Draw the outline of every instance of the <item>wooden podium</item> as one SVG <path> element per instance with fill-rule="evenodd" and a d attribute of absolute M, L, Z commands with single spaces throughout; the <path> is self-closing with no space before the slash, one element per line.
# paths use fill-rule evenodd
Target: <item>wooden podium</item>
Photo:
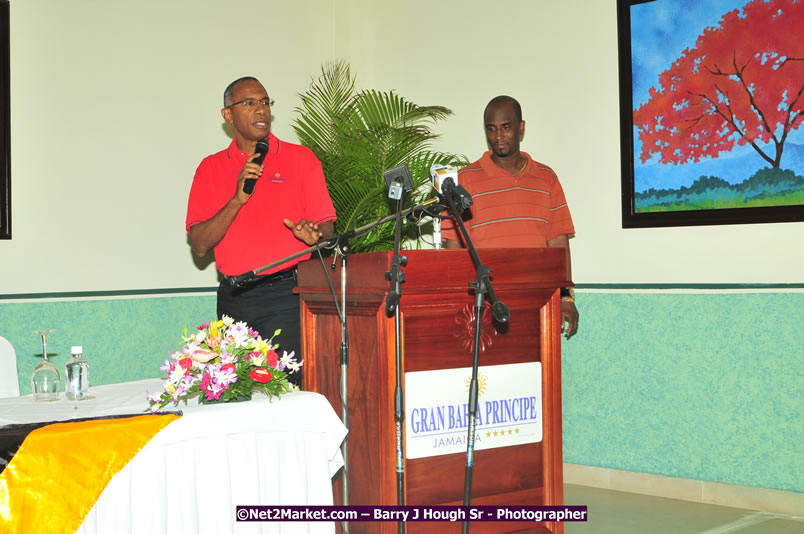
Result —
<path fill-rule="evenodd" d="M 539 361 L 542 365 L 543 438 L 541 442 L 476 451 L 471 501 L 472 505 L 563 505 L 560 348 L 560 301 L 558 288 L 567 286 L 564 249 L 479 249 L 480 260 L 493 271 L 491 277 L 496 296 L 510 308 L 510 321 L 498 331 L 493 324 L 487 298 L 483 320 L 481 366 Z M 392 251 L 348 256 L 347 267 L 346 313 L 349 336 L 348 383 L 349 434 L 348 438 L 349 505 L 396 505 L 397 499 L 394 405 L 395 369 L 395 342 L 394 317 L 385 315 L 385 300 L 390 284 L 384 274 L 391 269 Z M 401 297 L 403 378 L 405 372 L 472 367 L 475 298 L 468 285 L 476 279 L 475 269 L 468 250 L 419 250 L 403 252 L 407 258 Z M 341 326 L 320 260 L 315 258 L 299 265 L 304 373 L 303 389 L 320 392 L 328 398 L 337 414 L 343 413 L 340 392 L 341 365 L 340 360 Z M 409 505 L 463 505 L 466 452 L 405 461 L 405 503 Z M 472 522 L 470 532 L 514 532 L 563 533 L 563 523 Z M 460 532 L 460 523 L 408 523 L 407 532 Z M 397 532 L 396 522 L 352 522 L 349 532 Z M 331 258 L 325 261 L 341 304 L 340 257 L 333 272 Z M 342 473 L 335 480 L 335 503 L 341 503 Z"/>

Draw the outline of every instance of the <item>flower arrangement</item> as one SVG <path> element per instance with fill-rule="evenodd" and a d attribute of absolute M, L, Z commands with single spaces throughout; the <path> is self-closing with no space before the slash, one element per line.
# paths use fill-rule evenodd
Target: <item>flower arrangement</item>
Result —
<path fill-rule="evenodd" d="M 264 340 L 244 322 L 235 322 L 231 317 L 225 316 L 220 320 L 200 325 L 195 333 L 188 335 L 186 327 L 182 346 L 179 351 L 170 352 L 170 357 L 160 369 L 167 371 L 167 376 L 162 392 L 153 394 L 146 392 L 151 412 L 157 411 L 171 402 L 175 405 L 200 393 L 199 402 L 225 402 L 249 399 L 254 391 L 261 391 L 271 398 L 294 390 L 286 376 L 299 370 L 303 362 L 295 361 L 294 352 L 289 354 L 285 351 L 280 358 L 276 351 L 279 346 L 272 343 L 273 338 L 281 332 L 278 328 L 270 339 Z"/>

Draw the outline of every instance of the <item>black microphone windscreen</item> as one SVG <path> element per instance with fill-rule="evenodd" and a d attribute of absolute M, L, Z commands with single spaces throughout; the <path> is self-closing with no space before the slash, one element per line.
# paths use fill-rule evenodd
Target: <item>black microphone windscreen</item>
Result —
<path fill-rule="evenodd" d="M 252 161 L 258 164 L 262 164 L 268 152 L 269 148 L 269 141 L 267 137 L 258 141 L 255 147 L 255 153 L 260 155 Z"/>
<path fill-rule="evenodd" d="M 255 148 L 255 154 L 259 155 L 252 161 L 260 166 L 263 162 L 269 149 L 269 142 L 267 137 L 257 141 Z M 257 180 L 252 178 L 250 178 L 245 180 L 243 191 L 248 194 L 252 194 Z"/>

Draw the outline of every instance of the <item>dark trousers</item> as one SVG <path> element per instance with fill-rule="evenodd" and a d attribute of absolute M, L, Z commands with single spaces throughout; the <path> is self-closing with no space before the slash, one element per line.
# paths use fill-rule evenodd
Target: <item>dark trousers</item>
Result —
<path fill-rule="evenodd" d="M 274 337 L 272 344 L 279 345 L 277 352 L 280 356 L 285 352 L 295 351 L 297 360 L 301 361 L 300 305 L 298 296 L 291 292 L 297 285 L 294 272 L 284 279 L 265 277 L 264 281 L 257 282 L 252 286 L 244 288 L 231 287 L 226 279 L 220 284 L 217 294 L 217 310 L 218 318 L 225 314 L 239 321 L 244 321 L 250 327 L 260 333 L 261 338 L 269 340 L 277 329 L 281 329 L 281 333 Z M 301 370 L 287 376 L 290 382 L 301 386 Z"/>

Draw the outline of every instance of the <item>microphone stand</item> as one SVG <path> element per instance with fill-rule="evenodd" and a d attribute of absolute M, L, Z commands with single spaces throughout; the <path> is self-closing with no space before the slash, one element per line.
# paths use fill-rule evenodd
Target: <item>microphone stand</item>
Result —
<path fill-rule="evenodd" d="M 341 328 L 341 344 L 340 348 L 341 368 L 341 384 L 340 391 L 342 402 L 342 419 L 348 431 L 350 427 L 348 408 L 348 368 L 349 340 L 346 316 L 347 255 L 349 251 L 349 245 L 348 240 L 338 245 L 341 253 Z M 348 440 L 344 439 L 342 446 L 342 454 L 344 461 L 343 502 L 344 506 L 349 505 L 350 487 L 348 465 Z M 348 523 L 344 522 L 341 530 L 345 534 L 349 533 Z"/>
<path fill-rule="evenodd" d="M 386 271 L 385 276 L 390 282 L 390 288 L 386 301 L 386 314 L 390 316 L 393 312 L 395 329 L 395 379 L 394 402 L 395 440 L 397 495 L 397 505 L 401 506 L 405 505 L 404 486 L 404 455 L 403 432 L 404 410 L 402 387 L 401 344 L 401 313 L 400 309 L 401 291 L 401 285 L 405 280 L 405 275 L 401 268 L 407 264 L 407 257 L 400 254 L 401 245 L 402 205 L 405 190 L 410 190 L 403 177 L 387 173 L 389 190 L 389 197 L 397 200 L 396 207 L 396 216 L 394 252 L 390 271 Z M 398 534 L 405 534 L 405 525 L 404 521 L 398 521 Z"/>
<path fill-rule="evenodd" d="M 348 409 L 348 365 L 349 339 L 346 315 L 346 291 L 347 269 L 347 256 L 350 251 L 349 240 L 341 235 L 337 242 L 336 254 L 341 253 L 341 306 L 338 308 L 338 300 L 334 289 L 334 285 L 319 250 L 318 255 L 330 289 L 341 326 L 341 341 L 340 350 L 341 372 L 340 388 L 342 421 L 347 430 L 347 436 L 350 429 L 350 423 Z M 344 439 L 341 445 L 341 451 L 343 459 L 343 482 L 342 505 L 348 507 L 350 492 L 348 444 L 348 439 Z M 341 521 L 341 533 L 349 534 L 349 522 Z M 332 269 L 335 270 L 336 260 L 332 264 Z"/>
<path fill-rule="evenodd" d="M 396 218 L 395 252 L 394 265 L 405 265 L 406 257 L 398 257 L 401 239 L 401 218 L 435 212 L 440 213 L 444 207 L 437 204 L 439 198 L 432 199 L 400 212 L 401 200 L 397 203 L 397 213 L 382 218 L 376 221 L 332 237 L 291 255 L 253 270 L 235 276 L 225 277 L 232 287 L 244 287 L 250 282 L 257 280 L 259 273 L 315 251 L 318 252 L 333 298 L 341 324 L 342 337 L 340 350 L 341 362 L 341 378 L 342 420 L 345 427 L 349 430 L 348 399 L 348 332 L 346 318 L 346 275 L 347 255 L 350 250 L 348 240 L 361 235 Z M 398 306 L 396 306 L 395 314 L 397 353 L 397 390 L 395 394 L 395 418 L 398 412 L 397 427 L 397 464 L 399 469 L 401 457 L 401 427 L 402 415 L 400 322 Z M 323 262 L 320 249 L 336 247 L 342 253 L 341 287 L 342 307 L 338 308 L 338 301 L 331 278 Z M 348 478 L 348 434 L 341 447 L 344 460 L 344 480 L 342 500 L 344 506 L 348 505 L 348 497 L 350 492 Z M 403 473 L 398 473 L 398 496 L 401 500 L 400 504 L 404 504 L 404 484 Z M 348 534 L 348 524 L 342 523 L 342 531 Z M 398 270 L 400 284 L 404 279 L 404 273 Z M 399 532 L 404 533 L 404 523 L 399 522 Z M 400 295 L 400 288 L 395 286 L 395 295 Z M 398 304 L 399 296 L 391 300 Z"/>
<path fill-rule="evenodd" d="M 464 506 L 469 506 L 471 502 L 471 493 L 474 462 L 474 448 L 476 429 L 478 398 L 478 382 L 479 352 L 481 333 L 482 315 L 484 310 L 485 296 L 487 292 L 491 300 L 494 318 L 499 322 L 506 323 L 509 318 L 509 311 L 506 305 L 497 298 L 490 280 L 489 276 L 493 271 L 483 265 L 460 216 L 464 209 L 472 205 L 471 196 L 461 187 L 456 185 L 451 178 L 447 178 L 442 185 L 443 195 L 459 228 L 476 268 L 476 281 L 468 284 L 475 291 L 475 323 L 472 372 L 469 395 L 469 414 L 464 492 Z M 462 533 L 467 534 L 469 530 L 469 522 L 465 520 L 462 524 Z M 460 210 L 456 205 L 456 201 L 461 202 Z"/>
<path fill-rule="evenodd" d="M 405 505 L 404 488 L 404 459 L 402 437 L 402 426 L 404 419 L 404 412 L 401 376 L 401 315 L 400 311 L 401 283 L 405 281 L 405 276 L 401 268 L 407 264 L 407 257 L 400 255 L 401 241 L 401 210 L 402 198 L 400 197 L 397 201 L 394 253 L 390 270 L 385 273 L 386 279 L 390 280 L 390 290 L 386 300 L 386 314 L 394 314 L 395 338 L 395 375 L 394 408 L 396 455 L 397 505 Z M 403 534 L 405 530 L 404 522 L 398 521 L 398 533 Z"/>
<path fill-rule="evenodd" d="M 232 287 L 247 287 L 247 284 L 257 280 L 260 273 L 317 250 L 333 248 L 340 241 L 359 236 L 379 226 L 396 219 L 397 214 L 386 216 L 356 229 L 349 230 L 343 233 L 322 241 L 308 248 L 265 265 L 238 275 L 224 277 Z M 439 198 L 432 198 L 420 204 L 402 211 L 401 215 L 406 217 L 412 214 L 429 214 L 427 206 L 431 206 L 433 210 L 438 209 Z"/>

